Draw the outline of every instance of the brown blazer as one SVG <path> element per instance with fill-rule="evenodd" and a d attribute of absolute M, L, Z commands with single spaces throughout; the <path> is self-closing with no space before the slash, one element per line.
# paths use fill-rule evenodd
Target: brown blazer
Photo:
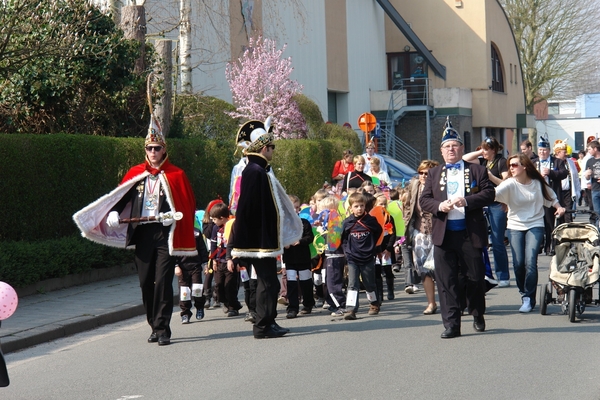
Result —
<path fill-rule="evenodd" d="M 495 197 L 495 190 L 488 178 L 487 169 L 479 164 L 464 162 L 465 169 L 469 169 L 469 180 L 471 184 L 469 194 L 466 187 L 464 196 L 468 205 L 465 209 L 466 228 L 473 246 L 477 248 L 482 248 L 488 244 L 487 226 L 482 208 L 492 203 Z M 433 223 L 432 240 L 434 245 L 441 246 L 443 242 L 446 229 L 447 214 L 439 211 L 440 203 L 447 200 L 446 185 L 440 185 L 441 173 L 447 169 L 444 164 L 429 170 L 429 174 L 419 201 L 422 209 L 433 214 Z"/>

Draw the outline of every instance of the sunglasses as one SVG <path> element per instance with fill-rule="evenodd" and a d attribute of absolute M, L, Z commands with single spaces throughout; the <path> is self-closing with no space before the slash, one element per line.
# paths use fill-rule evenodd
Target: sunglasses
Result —
<path fill-rule="evenodd" d="M 516 168 L 521 166 L 521 164 L 519 163 L 510 163 L 509 166 L 513 168 Z"/>
<path fill-rule="evenodd" d="M 275 149 L 275 145 L 273 144 L 265 146 L 268 148 L 269 148 L 273 150 Z"/>
<path fill-rule="evenodd" d="M 150 152 L 154 151 L 156 152 L 160 152 L 163 148 L 163 146 L 147 146 L 145 147 L 146 151 Z"/>
<path fill-rule="evenodd" d="M 428 172 L 424 171 L 419 171 L 419 173 L 418 171 L 419 175 L 428 176 Z"/>

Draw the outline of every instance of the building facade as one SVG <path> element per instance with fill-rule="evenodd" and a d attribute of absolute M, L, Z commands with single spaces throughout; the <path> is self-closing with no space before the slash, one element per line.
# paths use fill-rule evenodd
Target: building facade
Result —
<path fill-rule="evenodd" d="M 508 21 L 498 0 L 459 1 L 449 0 L 221 0 L 210 3 L 187 0 L 146 0 L 148 39 L 171 38 L 177 44 L 182 42 L 178 36 L 182 19 L 179 11 L 184 3 L 191 8 L 191 56 L 193 91 L 231 101 L 231 96 L 224 72 L 226 64 L 240 57 L 252 36 L 260 34 L 277 41 L 279 49 L 286 44 L 285 57 L 291 57 L 294 69 L 291 78 L 303 85 L 303 93 L 318 104 L 325 120 L 340 124 L 349 123 L 363 140 L 369 139 L 358 128 L 357 119 L 363 112 L 372 112 L 379 120 L 378 139 L 379 151 L 414 165 L 420 158 L 439 157 L 438 147 L 443 124 L 448 116 L 456 129 L 465 136 L 467 151 L 474 149 L 485 136 L 494 135 L 510 149 L 518 124 L 518 115 L 525 115 L 525 102 L 518 51 Z"/>

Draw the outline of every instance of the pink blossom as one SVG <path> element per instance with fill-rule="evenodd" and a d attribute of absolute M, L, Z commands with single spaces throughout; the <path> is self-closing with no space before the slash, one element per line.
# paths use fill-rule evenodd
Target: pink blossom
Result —
<path fill-rule="evenodd" d="M 231 117 L 247 120 L 253 119 L 263 121 L 269 116 L 273 116 L 275 138 L 306 138 L 307 126 L 304 118 L 300 112 L 298 105 L 293 99 L 294 95 L 301 93 L 303 86 L 289 77 L 293 69 L 291 65 L 291 58 L 281 58 L 286 46 L 277 51 L 275 40 L 259 37 L 255 40 L 250 39 L 248 48 L 238 60 L 227 65 L 225 73 L 230 86 L 236 111 L 228 113 Z"/>

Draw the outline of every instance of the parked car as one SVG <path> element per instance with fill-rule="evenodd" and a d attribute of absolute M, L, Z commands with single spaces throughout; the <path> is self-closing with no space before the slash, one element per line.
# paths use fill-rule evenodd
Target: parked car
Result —
<path fill-rule="evenodd" d="M 399 185 L 401 187 L 405 186 L 414 177 L 419 175 L 416 170 L 404 163 L 394 159 L 388 156 L 381 155 L 387 166 L 388 171 L 391 181 L 391 186 L 395 188 Z"/>

